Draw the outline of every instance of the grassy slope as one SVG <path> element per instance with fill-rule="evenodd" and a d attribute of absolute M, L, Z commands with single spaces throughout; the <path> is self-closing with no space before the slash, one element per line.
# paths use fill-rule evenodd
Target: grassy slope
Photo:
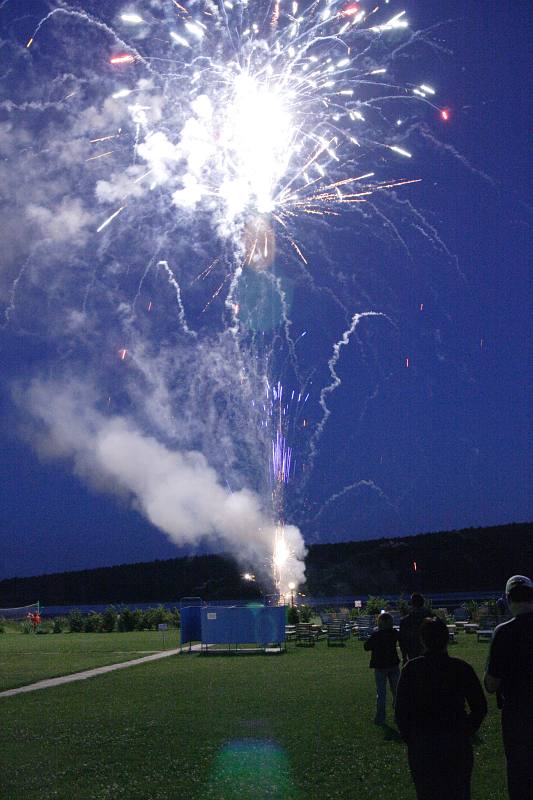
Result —
<path fill-rule="evenodd" d="M 54 798 L 85 800 L 179 800 L 261 800 L 272 797 L 287 800 L 379 800 L 413 800 L 414 794 L 408 773 L 404 747 L 392 728 L 382 729 L 372 725 L 374 709 L 373 675 L 360 642 L 353 641 L 345 648 L 327 648 L 325 641 L 310 650 L 290 645 L 287 656 L 206 657 L 183 655 L 90 680 L 0 700 L 3 744 L 0 753 L 0 796 L 5 800 L 46 800 Z M 476 759 L 472 800 L 500 800 L 505 797 L 504 762 L 499 733 L 499 716 L 491 699 L 490 714 L 475 745 Z M 451 652 L 469 660 L 481 675 L 487 647 L 471 637 L 465 637 Z"/>
<path fill-rule="evenodd" d="M 126 634 L 115 633 L 109 634 L 53 634 L 41 635 L 14 633 L 0 634 L 0 691 L 24 685 L 43 679 L 136 658 L 150 651 L 162 650 L 162 634 L 157 631 L 144 631 Z M 179 645 L 179 631 L 170 630 L 165 633 L 165 647 L 168 649 Z"/>

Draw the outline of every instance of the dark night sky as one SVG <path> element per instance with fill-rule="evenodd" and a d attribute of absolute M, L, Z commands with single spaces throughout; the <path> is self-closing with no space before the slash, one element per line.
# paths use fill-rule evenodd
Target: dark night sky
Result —
<path fill-rule="evenodd" d="M 432 83 L 438 88 L 438 104 L 451 110 L 447 124 L 432 110 L 399 144 L 414 152 L 413 160 L 394 163 L 394 177 L 422 177 L 423 183 L 397 190 L 390 213 L 384 197 L 361 225 L 361 214 L 346 215 L 309 232 L 309 222 L 299 232 L 318 291 L 301 279 L 298 267 L 281 253 L 277 269 L 285 287 L 290 287 L 294 336 L 306 330 L 297 353 L 309 396 L 294 437 L 297 473 L 287 495 L 287 518 L 300 526 L 308 542 L 360 539 L 523 521 L 532 519 L 527 389 L 530 382 L 530 283 L 528 279 L 532 209 L 530 51 L 532 25 L 527 3 L 433 2 L 405 3 L 412 28 L 426 31 L 440 49 L 412 45 L 393 63 L 402 80 Z M 49 175 L 56 174 L 50 203 L 60 209 L 63 194 L 71 199 L 85 156 L 72 149 L 69 164 L 51 166 L 60 141 L 47 142 L 44 134 L 60 128 L 62 110 L 20 109 L 31 85 L 31 102 L 53 99 L 58 86 L 84 86 L 86 105 L 95 101 L 91 84 L 110 37 L 93 33 L 86 63 L 63 63 L 79 46 L 53 52 L 54 23 L 44 29 L 30 52 L 21 50 L 49 6 L 36 1 L 0 4 L 0 38 L 6 58 L 2 58 L 2 95 L 20 107 L 0 102 L 0 193 L 4 210 L 0 231 L 4 244 L 0 259 L 1 320 L 11 303 L 13 283 L 26 259 L 29 266 L 17 288 L 17 307 L 0 333 L 1 399 L 0 450 L 0 578 L 170 557 L 194 550 L 189 544 L 179 548 L 145 518 L 126 494 L 117 497 L 79 465 L 73 473 L 71 458 L 40 458 L 25 401 L 15 400 L 33 378 L 98 377 L 122 414 L 134 403 L 144 431 L 153 434 L 148 415 L 139 414 L 139 398 L 123 397 L 117 351 L 125 342 L 119 328 L 102 309 L 111 297 L 132 300 L 144 266 L 138 241 L 122 239 L 104 249 L 83 232 L 93 227 L 120 203 L 95 209 L 80 177 L 83 208 L 73 229 L 84 251 L 73 254 L 61 232 L 41 246 L 37 227 L 47 205 Z M 63 332 L 57 307 L 81 307 L 84 295 L 69 281 L 59 281 L 67 262 L 84 286 L 101 283 L 99 306 L 81 346 Z M 328 361 L 352 314 L 370 309 L 388 317 L 362 320 L 336 365 L 342 384 L 328 396 L 329 418 L 312 459 L 309 448 L 321 419 L 320 389 L 329 382 Z M 282 355 L 271 359 L 281 380 L 295 387 L 295 373 L 282 373 Z M 104 66 L 102 97 L 110 95 L 117 75 Z M 91 138 L 90 124 L 80 133 L 72 119 L 84 115 L 79 104 L 68 123 L 79 138 Z M 196 414 L 213 401 L 208 387 L 202 396 L 198 379 Z M 149 299 L 167 290 L 165 280 L 152 281 Z M 174 229 L 157 258 L 171 258 Z M 381 213 L 401 231 L 405 247 L 391 233 Z M 226 546 L 201 539 L 197 546 L 205 551 Z M 105 265 L 107 286 L 102 273 L 92 274 L 88 263 Z M 192 293 L 183 295 L 184 306 L 202 305 Z M 220 480 L 232 484 L 239 469 L 232 467 Z M 160 338 L 173 342 L 166 318 Z M 190 257 L 185 244 L 179 246 L 182 260 Z M 178 428 L 183 406 L 174 408 Z M 377 156 L 370 152 L 364 168 Z M 195 274 L 206 264 L 199 258 Z"/>

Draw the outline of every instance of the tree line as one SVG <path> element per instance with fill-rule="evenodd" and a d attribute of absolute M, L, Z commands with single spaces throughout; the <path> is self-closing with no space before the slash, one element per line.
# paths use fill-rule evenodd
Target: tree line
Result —
<path fill-rule="evenodd" d="M 415 590 L 426 592 L 452 592 L 502 589 L 511 574 L 533 572 L 533 541 L 531 523 L 525 523 L 418 535 L 408 537 L 309 545 L 306 560 L 306 584 L 299 589 L 308 596 L 352 595 L 409 593 Z M 220 555 L 200 555 L 188 557 L 4 580 L 0 582 L 0 607 L 22 606 L 38 600 L 44 605 L 150 602 L 171 602 L 186 596 L 199 596 L 206 600 L 259 598 L 261 594 L 259 584 L 244 580 L 238 565 L 231 557 Z"/>

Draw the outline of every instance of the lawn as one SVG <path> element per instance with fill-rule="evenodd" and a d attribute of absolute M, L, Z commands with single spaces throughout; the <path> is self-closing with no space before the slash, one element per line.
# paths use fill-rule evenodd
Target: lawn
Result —
<path fill-rule="evenodd" d="M 1 800 L 112 800 L 267 800 L 414 800 L 414 793 L 408 774 L 405 749 L 392 724 L 384 729 L 373 726 L 374 704 L 373 675 L 361 642 L 353 640 L 345 648 L 330 648 L 322 641 L 314 648 L 298 648 L 291 642 L 287 654 L 279 656 L 217 656 L 181 655 L 88 680 L 0 700 L 2 725 L 2 746 L 0 750 Z M 504 762 L 499 729 L 499 716 L 491 697 L 489 714 L 475 743 L 476 760 L 472 800 L 501 800 L 505 797 Z M 481 675 L 486 655 L 486 646 L 465 635 L 450 651 L 470 661 Z M 133 655 L 143 634 L 120 634 L 121 649 Z M 81 657 L 78 644 L 68 652 L 64 672 L 71 671 L 72 656 Z M 93 648 L 93 637 L 80 634 L 80 641 Z M 59 636 L 42 638 L 65 648 Z M 110 651 L 98 653 L 109 664 Z"/>
<path fill-rule="evenodd" d="M 11 632 L 0 635 L 0 691 L 28 684 L 39 680 L 133 659 L 163 649 L 163 634 L 158 631 L 143 631 L 130 633 L 54 634 L 43 635 L 15 633 Z M 165 634 L 165 649 L 179 646 L 179 631 L 170 629 Z"/>

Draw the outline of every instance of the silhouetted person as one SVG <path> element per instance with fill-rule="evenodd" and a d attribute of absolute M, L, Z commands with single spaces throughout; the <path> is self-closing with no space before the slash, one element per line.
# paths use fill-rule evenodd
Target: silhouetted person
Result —
<path fill-rule="evenodd" d="M 508 792 L 511 800 L 530 800 L 533 796 L 533 582 L 526 576 L 516 575 L 507 580 L 506 591 L 507 603 L 514 618 L 496 627 L 490 649 L 484 681 L 487 692 L 498 694 L 498 704 L 502 711 L 502 733 L 507 765 Z"/>
<path fill-rule="evenodd" d="M 449 656 L 447 650 L 449 636 L 447 626 L 440 618 L 425 618 L 419 630 L 424 648 L 424 654 L 409 661 L 402 671 L 397 689 L 395 711 L 399 731 L 408 748 L 408 761 L 418 800 L 469 800 L 473 758 L 471 737 L 478 729 L 487 712 L 487 705 L 481 684 L 472 667 L 463 660 Z M 467 701 L 469 712 L 464 708 Z"/>
<path fill-rule="evenodd" d="M 506 614 L 508 609 L 506 601 L 504 597 L 499 597 L 496 601 L 497 613 L 502 616 Z"/>
<path fill-rule="evenodd" d="M 420 639 L 420 627 L 423 621 L 427 617 L 432 617 L 433 613 L 424 605 L 424 599 L 422 595 L 418 593 L 413 593 L 410 598 L 411 610 L 406 616 L 401 619 L 399 627 L 399 641 L 402 654 L 403 663 L 422 654 L 422 645 Z"/>
<path fill-rule="evenodd" d="M 371 652 L 370 667 L 374 669 L 376 686 L 376 710 L 375 723 L 382 726 L 385 722 L 386 714 L 386 703 L 387 681 L 389 682 L 394 706 L 396 689 L 400 674 L 399 665 L 400 661 L 397 650 L 398 633 L 394 628 L 392 615 L 386 612 L 381 612 L 378 617 L 377 628 L 364 644 L 364 649 Z"/>

